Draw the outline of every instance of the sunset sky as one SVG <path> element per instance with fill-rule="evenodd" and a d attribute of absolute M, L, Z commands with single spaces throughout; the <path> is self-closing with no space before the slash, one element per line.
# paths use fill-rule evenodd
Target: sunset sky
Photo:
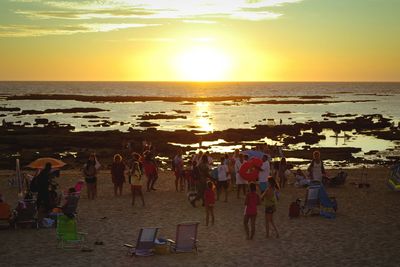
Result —
<path fill-rule="evenodd" d="M 196 0 L 20 0 L 0 0 L 0 80 L 59 80 L 166 81 L 207 80 L 228 81 L 400 81 L 400 0 Z"/>

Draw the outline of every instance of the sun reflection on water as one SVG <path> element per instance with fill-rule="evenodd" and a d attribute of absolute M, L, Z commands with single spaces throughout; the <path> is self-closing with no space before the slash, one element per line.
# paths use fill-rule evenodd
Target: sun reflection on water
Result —
<path fill-rule="evenodd" d="M 196 102 L 195 115 L 195 119 L 194 124 L 199 127 L 198 130 L 203 131 L 210 132 L 214 131 L 214 128 L 211 119 L 210 120 L 211 115 L 209 106 L 209 102 Z"/>

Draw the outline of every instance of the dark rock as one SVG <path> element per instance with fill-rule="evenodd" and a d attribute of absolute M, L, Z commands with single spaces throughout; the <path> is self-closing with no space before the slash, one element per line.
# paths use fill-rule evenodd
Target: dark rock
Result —
<path fill-rule="evenodd" d="M 0 111 L 7 112 L 14 112 L 22 110 L 20 108 L 12 107 L 0 107 Z"/>
<path fill-rule="evenodd" d="M 156 123 L 153 123 L 145 121 L 143 122 L 142 122 L 138 125 L 141 127 L 153 127 L 160 126 L 160 125 Z"/>
<path fill-rule="evenodd" d="M 49 120 L 48 122 L 48 119 L 44 118 L 36 118 L 35 121 L 36 124 L 48 124 Z"/>
<path fill-rule="evenodd" d="M 188 117 L 181 115 L 176 115 L 158 114 L 153 115 L 145 114 L 147 115 L 142 115 L 137 119 L 142 120 L 149 120 L 166 119 L 185 119 Z"/>

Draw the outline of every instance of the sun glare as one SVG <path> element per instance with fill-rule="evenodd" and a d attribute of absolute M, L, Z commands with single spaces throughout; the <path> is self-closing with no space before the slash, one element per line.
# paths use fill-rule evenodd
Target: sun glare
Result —
<path fill-rule="evenodd" d="M 223 52 L 218 50 L 214 48 L 201 46 L 202 47 L 194 47 L 185 51 L 178 55 L 175 62 L 175 66 L 177 71 L 178 76 L 180 80 L 191 81 L 220 81 L 228 79 L 228 74 L 230 67 L 231 63 L 228 56 Z"/>
<path fill-rule="evenodd" d="M 201 131 L 212 132 L 214 129 L 212 123 L 210 119 L 211 113 L 208 102 L 196 102 L 196 118 L 195 123 L 198 127 L 198 130 Z"/>

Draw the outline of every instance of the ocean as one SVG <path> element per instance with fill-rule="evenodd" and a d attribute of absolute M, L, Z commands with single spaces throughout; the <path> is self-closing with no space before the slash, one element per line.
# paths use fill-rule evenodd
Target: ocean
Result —
<path fill-rule="evenodd" d="M 394 125 L 400 124 L 400 83 L 372 83 L 348 82 L 344 83 L 308 82 L 229 82 L 207 83 L 169 82 L 0 82 L 0 116 L 3 121 L 24 124 L 29 128 L 37 118 L 43 118 L 63 124 L 71 124 L 75 131 L 100 131 L 115 130 L 126 131 L 130 128 L 144 129 L 150 126 L 143 121 L 151 122 L 151 127 L 166 131 L 185 130 L 195 130 L 201 132 L 208 132 L 224 130 L 231 128 L 251 128 L 260 124 L 293 124 L 299 122 L 324 121 L 329 120 L 338 122 L 361 115 L 380 114 L 390 119 Z M 347 137 L 338 139 L 336 133 L 325 131 L 327 138 L 321 141 L 317 146 L 330 147 L 360 147 L 364 153 L 372 150 L 391 151 L 398 149 L 400 142 L 378 139 L 372 136 L 353 132 L 342 132 L 337 135 Z M 80 101 L 78 97 L 66 100 L 61 97 L 57 99 L 7 99 L 11 95 L 26 96 L 30 94 L 140 97 L 134 102 L 124 101 Z M 231 152 L 237 146 L 220 146 L 225 140 L 217 140 L 208 144 L 211 150 Z M 66 113 L 62 111 L 70 108 L 97 108 L 101 111 L 89 112 Z M 57 109 L 61 111 L 53 113 L 44 112 L 40 114 L 31 111 L 44 111 Z M 205 97 L 225 97 L 219 101 L 203 99 Z M 266 138 L 260 141 L 272 144 L 278 142 Z M 5 108 L 20 108 L 20 111 L 5 111 Z M 156 100 L 149 101 L 141 97 L 156 97 Z M 184 98 L 176 100 L 176 96 Z M 25 110 L 27 114 L 20 114 Z"/>

